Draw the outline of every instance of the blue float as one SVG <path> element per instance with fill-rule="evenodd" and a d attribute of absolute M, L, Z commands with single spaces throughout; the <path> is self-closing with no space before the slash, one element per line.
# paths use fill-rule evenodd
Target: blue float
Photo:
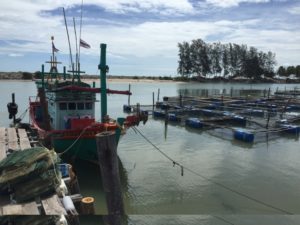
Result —
<path fill-rule="evenodd" d="M 235 115 L 232 117 L 232 121 L 237 123 L 243 126 L 246 126 L 246 122 L 247 122 L 246 118 L 241 116 Z"/>
<path fill-rule="evenodd" d="M 215 116 L 215 114 L 212 110 L 206 109 L 201 109 L 200 112 L 205 116 L 210 117 L 211 116 Z"/>
<path fill-rule="evenodd" d="M 171 106 L 167 104 L 163 104 L 159 107 L 164 110 L 166 109 L 169 109 L 170 107 Z"/>
<path fill-rule="evenodd" d="M 159 118 L 165 118 L 165 112 L 163 111 L 153 111 L 153 116 Z"/>
<path fill-rule="evenodd" d="M 197 118 L 188 118 L 185 122 L 186 126 L 194 128 L 201 128 L 203 127 L 203 123 Z"/>
<path fill-rule="evenodd" d="M 174 122 L 180 122 L 181 120 L 177 115 L 173 113 L 169 113 L 168 116 L 168 120 Z"/>
<path fill-rule="evenodd" d="M 282 124 L 280 127 L 284 129 L 283 131 L 290 134 L 299 134 L 300 132 L 300 126 L 287 124 Z"/>
<path fill-rule="evenodd" d="M 254 140 L 254 134 L 252 132 L 242 129 L 238 129 L 234 130 L 234 137 L 235 139 L 249 143 L 252 143 Z"/>

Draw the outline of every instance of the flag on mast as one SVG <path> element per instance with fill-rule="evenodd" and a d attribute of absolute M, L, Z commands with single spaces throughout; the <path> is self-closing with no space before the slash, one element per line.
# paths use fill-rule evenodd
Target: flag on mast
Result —
<path fill-rule="evenodd" d="M 58 52 L 60 50 L 56 48 L 53 42 L 52 43 L 52 48 L 53 52 Z"/>
<path fill-rule="evenodd" d="M 84 40 L 80 39 L 80 46 L 84 48 L 90 48 L 90 45 L 86 42 Z"/>

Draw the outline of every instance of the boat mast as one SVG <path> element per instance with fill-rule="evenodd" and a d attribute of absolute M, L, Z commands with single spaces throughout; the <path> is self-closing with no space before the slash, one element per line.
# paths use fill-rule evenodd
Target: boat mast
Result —
<path fill-rule="evenodd" d="M 67 24 L 65 13 L 65 10 L 63 6 L 63 10 L 65 25 L 67 34 L 69 47 L 69 52 L 71 64 L 73 73 L 73 77 L 72 82 L 74 82 L 74 67 L 72 55 L 70 40 L 69 35 Z"/>
<path fill-rule="evenodd" d="M 82 12 L 83 4 L 83 0 L 82 0 L 81 9 L 80 24 L 80 30 L 78 44 L 79 48 L 78 57 L 78 65 L 80 71 L 80 42 L 81 38 L 82 24 Z"/>
<path fill-rule="evenodd" d="M 75 71 L 78 81 L 80 81 L 80 71 L 79 67 L 78 52 L 78 48 L 77 37 L 76 28 L 75 19 L 73 16 L 73 21 L 74 29 L 75 37 L 76 53 L 76 58 L 75 67 L 76 73 Z"/>

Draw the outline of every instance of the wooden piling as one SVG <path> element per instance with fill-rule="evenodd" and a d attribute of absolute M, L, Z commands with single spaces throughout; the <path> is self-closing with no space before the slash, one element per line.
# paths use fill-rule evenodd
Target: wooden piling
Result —
<path fill-rule="evenodd" d="M 109 215 L 117 215 L 112 217 L 112 221 L 109 225 L 121 224 L 121 215 L 124 215 L 124 208 L 122 195 L 118 161 L 116 137 L 115 132 L 109 131 L 111 132 L 103 132 L 96 135 L 96 139 L 98 156 L 102 178 L 103 188 L 106 196 L 106 200 L 108 212 Z"/>
<path fill-rule="evenodd" d="M 95 214 L 94 203 L 94 198 L 92 197 L 86 197 L 81 200 L 81 214 L 86 215 L 93 215 Z"/>

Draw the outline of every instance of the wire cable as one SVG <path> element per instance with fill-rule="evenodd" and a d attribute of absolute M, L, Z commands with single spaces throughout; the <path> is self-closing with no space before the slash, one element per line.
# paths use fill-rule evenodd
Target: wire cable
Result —
<path fill-rule="evenodd" d="M 181 169 L 181 175 L 183 175 L 183 169 L 190 172 L 191 173 L 220 187 L 247 199 L 262 205 L 264 206 L 285 214 L 292 215 L 294 214 L 284 209 L 274 206 L 270 204 L 257 199 L 246 194 L 240 192 L 223 184 L 213 180 L 213 179 L 207 177 L 191 169 L 176 161 L 169 156 L 160 149 L 147 138 L 138 128 L 134 127 L 132 127 L 136 132 L 140 134 L 141 138 L 142 137 L 151 145 L 165 157 L 173 163 L 173 166 L 178 165 Z"/>

